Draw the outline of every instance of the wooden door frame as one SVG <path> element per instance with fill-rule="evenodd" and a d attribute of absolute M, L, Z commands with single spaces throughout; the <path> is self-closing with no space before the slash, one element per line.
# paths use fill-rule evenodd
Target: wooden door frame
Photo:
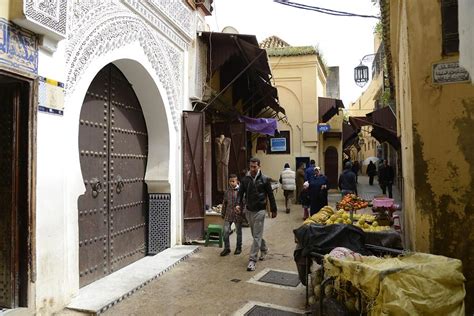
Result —
<path fill-rule="evenodd" d="M 204 222 L 205 212 L 204 208 L 205 204 L 205 188 L 204 184 L 205 178 L 204 159 L 205 161 L 204 152 L 204 140 L 205 118 L 204 113 L 192 111 L 183 111 L 182 116 L 182 133 L 181 137 L 182 149 L 182 176 L 183 180 L 182 189 L 183 197 L 182 226 L 183 224 L 182 237 L 184 242 L 188 242 L 193 241 L 188 238 L 186 229 L 189 227 L 193 227 L 200 230 L 198 232 L 191 231 L 191 238 L 204 238 Z M 202 150 L 200 157 L 202 164 L 202 174 L 200 179 L 197 177 L 195 165 L 193 165 L 192 171 L 195 174 L 201 203 L 200 208 L 200 212 L 196 216 L 186 217 L 186 209 L 188 196 L 187 193 L 188 186 L 186 183 L 186 151 L 187 131 L 188 127 L 186 122 L 188 115 L 200 114 L 201 116 L 200 127 L 202 135 Z M 192 172 L 189 181 L 194 177 Z M 197 151 L 195 151 L 190 154 L 195 155 Z M 191 157 L 193 162 L 195 161 L 194 156 Z"/>
<path fill-rule="evenodd" d="M 23 194 L 21 198 L 25 197 L 26 199 L 24 212 L 19 214 L 24 220 L 22 227 L 18 227 L 18 216 L 16 219 L 16 229 L 20 232 L 22 228 L 25 234 L 14 241 L 18 258 L 18 298 L 14 307 L 26 307 L 34 305 L 34 297 L 28 294 L 35 292 L 31 290 L 32 284 L 36 282 L 36 257 L 35 253 L 36 247 L 36 186 L 36 139 L 37 134 L 36 129 L 37 124 L 38 76 L 2 65 L 0 68 L 0 75 L 12 78 L 18 81 L 22 85 L 20 93 L 21 98 L 26 98 L 20 103 L 27 102 L 27 114 L 25 119 L 29 120 L 25 123 L 26 137 L 21 140 L 26 142 L 25 150 L 28 155 L 26 169 L 22 170 L 27 177 Z"/>

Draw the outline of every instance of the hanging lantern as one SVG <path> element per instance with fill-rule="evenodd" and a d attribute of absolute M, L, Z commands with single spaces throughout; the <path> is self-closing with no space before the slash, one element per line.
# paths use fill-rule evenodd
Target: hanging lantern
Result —
<path fill-rule="evenodd" d="M 369 68 L 361 63 L 360 65 L 354 68 L 354 79 L 356 84 L 360 87 L 362 87 L 368 82 L 369 78 Z"/>

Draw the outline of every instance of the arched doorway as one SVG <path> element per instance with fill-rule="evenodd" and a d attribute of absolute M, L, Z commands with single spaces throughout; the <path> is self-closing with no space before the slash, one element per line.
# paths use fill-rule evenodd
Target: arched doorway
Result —
<path fill-rule="evenodd" d="M 326 149 L 324 158 L 325 174 L 328 178 L 330 188 L 333 189 L 337 189 L 338 185 L 338 161 L 339 161 L 337 149 L 335 147 L 331 146 Z"/>
<path fill-rule="evenodd" d="M 79 266 L 80 286 L 84 286 L 113 272 L 143 257 L 146 251 L 147 188 L 144 181 L 148 152 L 148 134 L 142 109 L 130 83 L 116 66 L 110 64 L 99 71 L 90 85 L 83 102 L 79 124 L 79 148 L 81 169 L 86 191 L 78 200 L 79 220 Z"/>

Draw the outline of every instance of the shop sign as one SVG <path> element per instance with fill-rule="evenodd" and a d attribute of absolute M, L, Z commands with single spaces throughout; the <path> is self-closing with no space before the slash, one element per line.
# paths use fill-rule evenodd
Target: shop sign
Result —
<path fill-rule="evenodd" d="M 459 62 L 447 62 L 445 63 L 439 63 L 433 64 L 432 69 L 432 73 L 433 83 L 440 84 L 459 83 L 466 82 L 470 82 L 470 77 L 468 72 L 464 68 L 459 65 Z"/>
<path fill-rule="evenodd" d="M 287 148 L 286 138 L 271 138 L 270 141 L 271 151 L 274 152 L 284 152 L 288 149 Z"/>
<path fill-rule="evenodd" d="M 43 77 L 38 77 L 39 81 L 38 94 L 38 110 L 42 112 L 59 115 L 63 115 L 64 109 L 64 84 L 60 82 L 50 79 Z"/>
<path fill-rule="evenodd" d="M 318 132 L 325 133 L 323 132 L 328 132 L 330 129 L 330 125 L 325 123 L 322 123 L 318 124 L 317 128 Z"/>

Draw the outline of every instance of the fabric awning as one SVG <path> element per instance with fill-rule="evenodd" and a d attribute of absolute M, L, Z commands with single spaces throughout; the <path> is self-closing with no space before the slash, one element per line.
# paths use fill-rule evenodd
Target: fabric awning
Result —
<path fill-rule="evenodd" d="M 343 149 L 349 147 L 354 144 L 354 142 L 358 140 L 358 135 L 357 130 L 353 128 L 350 124 L 345 121 L 343 123 L 343 130 L 342 134 L 343 142 Z"/>
<path fill-rule="evenodd" d="M 362 126 L 372 126 L 371 134 L 379 143 L 387 142 L 396 149 L 400 149 L 400 140 L 396 133 L 397 127 L 396 117 L 390 107 L 384 107 L 367 114 L 366 117 L 349 117 L 349 121 L 351 125 L 356 131 L 360 130 Z"/>
<path fill-rule="evenodd" d="M 396 117 L 392 110 L 389 106 L 388 106 L 381 108 L 374 111 L 365 115 L 374 123 L 371 125 L 378 126 L 387 130 L 395 134 L 396 134 L 397 128 L 397 124 Z"/>
<path fill-rule="evenodd" d="M 360 130 L 362 126 L 365 126 L 372 125 L 373 122 L 368 118 L 366 117 L 352 117 L 352 115 L 349 119 L 350 125 L 356 130 Z"/>
<path fill-rule="evenodd" d="M 244 105 L 241 113 L 253 117 L 257 117 L 267 106 L 277 113 L 280 112 L 284 114 L 285 110 L 279 103 L 277 89 L 273 87 L 270 81 L 272 77 L 267 55 L 265 50 L 260 48 L 255 35 L 236 34 L 213 32 L 198 32 L 199 37 L 208 47 L 208 52 L 207 59 L 209 67 L 207 67 L 208 72 L 207 76 L 208 80 L 218 69 L 221 73 L 220 80 L 220 85 L 222 89 L 231 84 L 232 85 L 233 99 L 234 104 L 241 100 Z"/>
<path fill-rule="evenodd" d="M 329 121 L 333 116 L 339 113 L 339 109 L 343 109 L 344 107 L 343 101 L 339 99 L 320 97 L 318 97 L 318 99 L 319 121 L 325 123 Z"/>

